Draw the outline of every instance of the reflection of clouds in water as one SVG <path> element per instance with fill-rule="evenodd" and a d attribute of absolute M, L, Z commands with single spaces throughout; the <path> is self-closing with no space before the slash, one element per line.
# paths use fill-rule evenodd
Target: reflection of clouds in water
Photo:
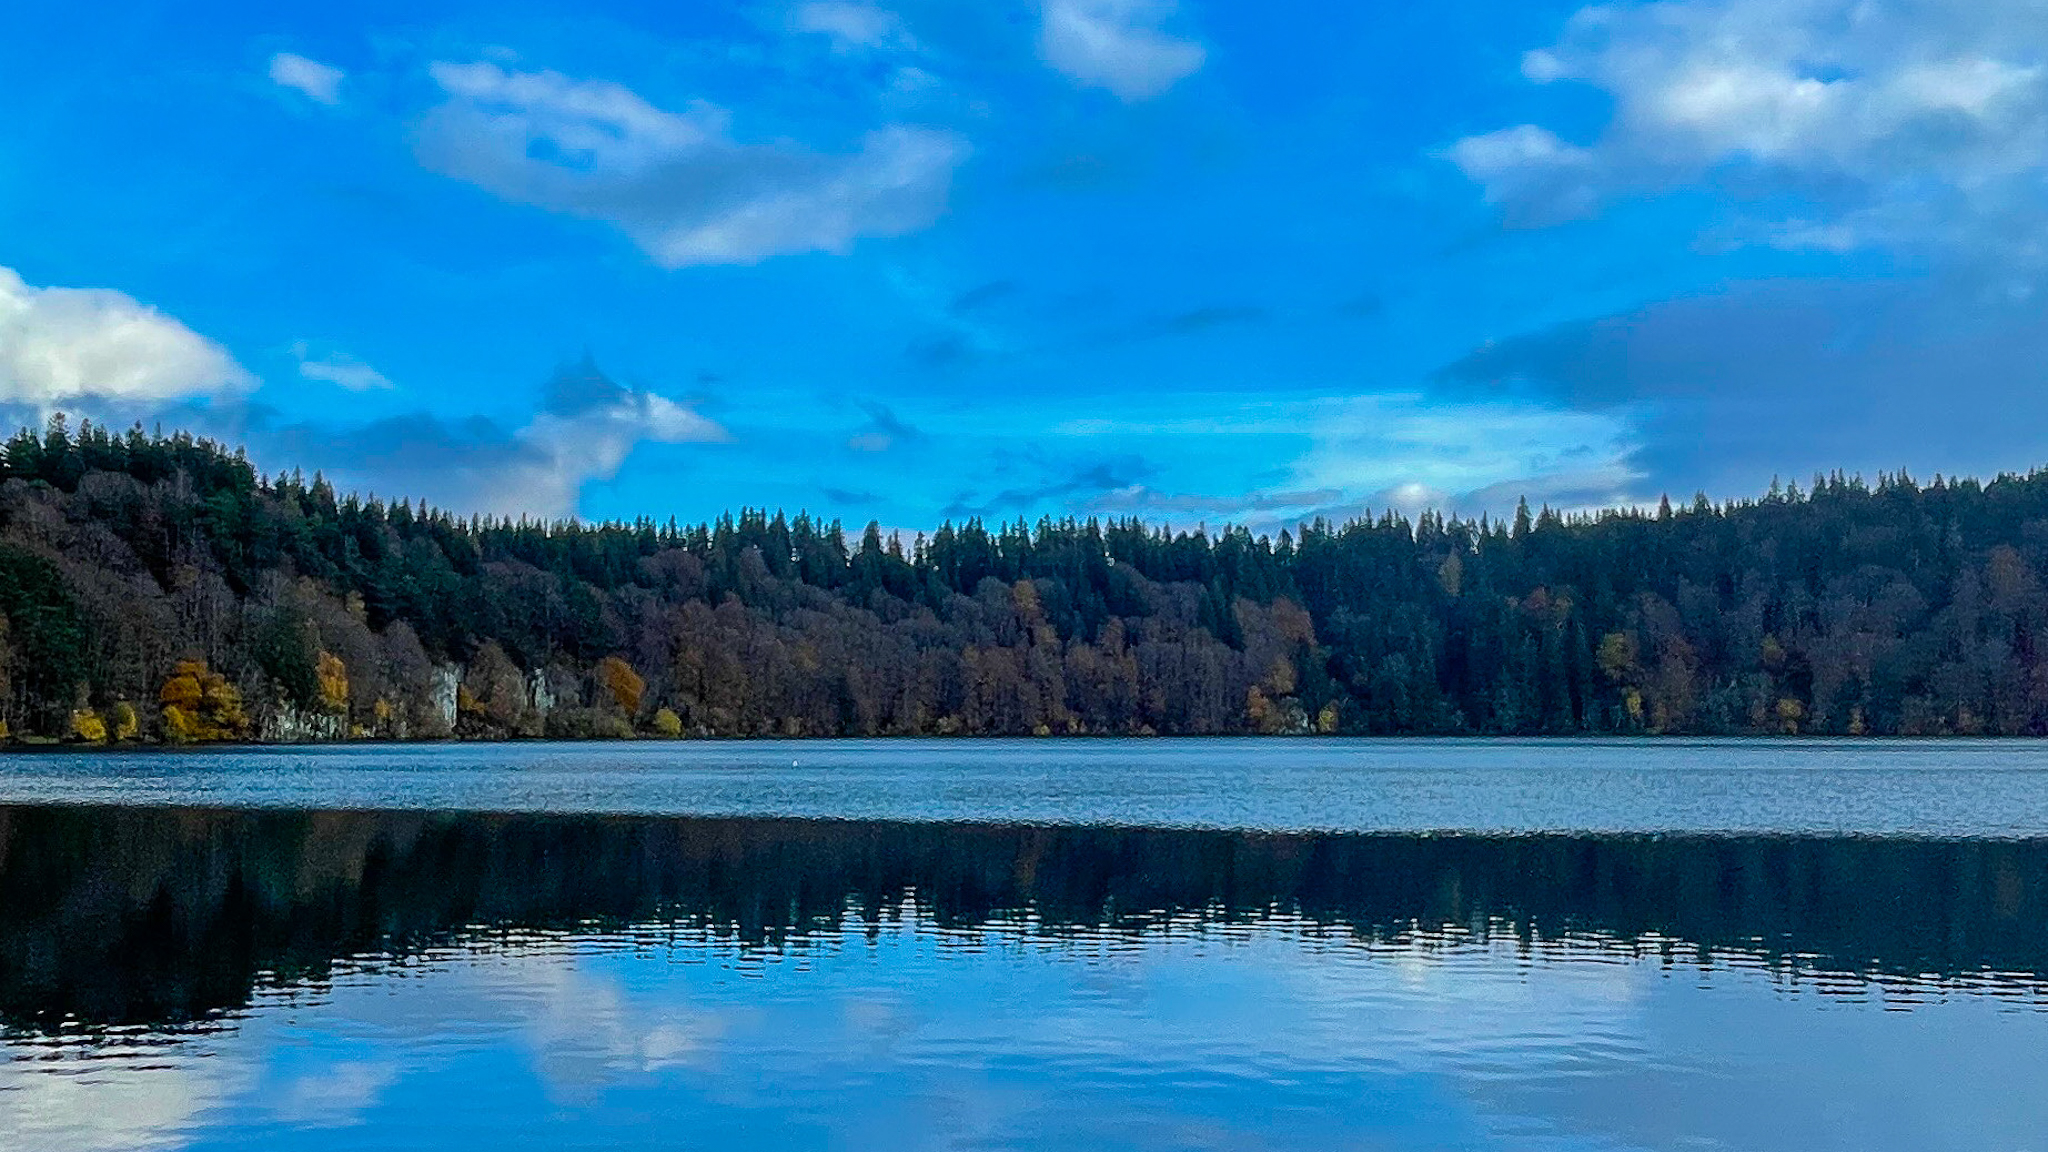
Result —
<path fill-rule="evenodd" d="M 6 1045 L 0 1068 L 0 1133 L 7 1134 L 6 1147 L 52 1152 L 94 1152 L 135 1149 L 166 1150 L 186 1147 L 208 1116 L 256 1082 L 255 1068 L 208 1040 L 174 1046 L 32 1042 Z"/>
<path fill-rule="evenodd" d="M 306 1127 L 338 1127 L 361 1123 L 364 1113 L 377 1103 L 385 1090 L 399 1077 L 400 1069 L 392 1062 L 344 1062 L 292 1077 L 278 1089 L 269 1109 L 277 1120 L 292 1125 Z"/>
<path fill-rule="evenodd" d="M 420 1070 L 465 1045 L 490 1044 L 524 1051 L 547 1096 L 559 1102 L 585 1102 L 606 1087 L 647 1081 L 664 1071 L 710 1064 L 719 1040 L 745 1009 L 713 1013 L 677 1001 L 677 987 L 663 983 L 656 991 L 630 990 L 607 967 L 614 963 L 604 948 L 581 950 L 565 937 L 538 934 L 490 941 L 468 955 L 440 955 L 387 972 L 372 971 L 336 982 L 322 1015 L 347 1021 L 351 1029 L 371 1034 L 379 1043 L 404 1045 Z"/>
<path fill-rule="evenodd" d="M 69 1152 L 184 1149 L 221 1120 L 303 1130 L 359 1125 L 403 1074 L 431 1074 L 450 1037 L 507 1041 L 530 1052 L 535 1072 L 551 1100 L 586 1103 L 603 1089 L 706 1061 L 725 1020 L 649 995 L 629 995 L 614 977 L 578 967 L 570 954 L 550 951 L 510 951 L 346 976 L 308 1000 L 302 991 L 262 996 L 238 1026 L 223 1032 L 143 1045 L 22 1040 L 0 1048 L 0 1149 Z M 319 1034 L 273 1012 L 287 1003 L 338 1034 Z"/>
<path fill-rule="evenodd" d="M 921 1014 L 914 1012 L 900 997 L 857 993 L 842 1004 L 841 1017 L 850 1042 L 863 1046 L 877 1057 L 893 1055 L 902 1047 L 903 1042 L 915 1035 L 922 1023 Z"/>
<path fill-rule="evenodd" d="M 1484 939 L 1452 929 L 1361 945 L 1347 931 L 1276 916 L 1259 925 L 1156 924 L 1150 935 L 934 932 L 928 925 L 887 927 L 766 953 L 744 951 L 692 928 L 615 936 L 501 935 L 384 970 L 345 972 L 316 993 L 263 997 L 236 1031 L 139 1051 L 150 1063 L 72 1060 L 68 1078 L 44 1074 L 34 1061 L 0 1065 L 0 1132 L 58 1152 L 179 1148 L 211 1123 L 254 1147 L 326 1146 L 337 1137 L 292 1132 L 364 1122 L 343 1140 L 375 1147 L 387 1124 L 473 1144 L 598 1135 L 611 1144 L 655 1143 L 677 1130 L 712 1148 L 828 1136 L 835 1145 L 913 1150 L 981 1146 L 1181 1148 L 1494 1147 L 1505 1141 L 1575 1148 L 1981 1146 L 1957 1139 L 2002 1124 L 1999 1147 L 2038 1148 L 2048 1103 L 1995 1098 L 2048 1078 L 2037 1013 L 2004 1013 L 1982 999 L 1908 1015 L 1790 990 L 1781 977 L 1751 968 L 1664 967 L 1654 946 L 1629 956 L 1592 937 Z M 401 1076 L 429 1093 L 394 1092 Z"/>
<path fill-rule="evenodd" d="M 535 1055 L 536 1069 L 552 1096 L 580 1100 L 620 1081 L 705 1062 L 726 1026 L 721 1018 L 651 996 L 629 997 L 616 977 L 562 964 L 515 964 L 487 969 L 486 983 L 491 991 L 523 1009 L 526 1039 Z"/>
<path fill-rule="evenodd" d="M 29 1042 L 10 1044 L 0 1077 L 0 1149 L 32 1148 L 42 1152 L 96 1152 L 119 1149 L 173 1150 L 190 1146 L 212 1125 L 244 1107 L 264 1122 L 303 1128 L 332 1128 L 359 1124 L 401 1074 L 395 1061 L 343 1060 L 266 1075 L 262 1064 L 280 1054 L 279 1029 L 260 1017 L 251 1019 L 244 1030 L 147 1045 Z"/>
<path fill-rule="evenodd" d="M 1018 1041 L 1041 1048 L 1138 1058 L 1149 1052 L 1186 1051 L 1190 1035 L 1201 1037 L 1203 1055 L 1215 1062 L 1258 1061 L 1280 1051 L 1305 1066 L 1451 1073 L 1511 1060 L 1525 1071 L 1580 1060 L 1590 1050 L 1640 1057 L 1645 1044 L 1634 1007 L 1648 971 L 1593 948 L 1541 944 L 1542 955 L 1526 963 L 1513 942 L 1438 935 L 1368 945 L 1353 943 L 1346 933 L 1280 917 L 1253 935 L 1234 929 L 1136 953 L 1120 965 L 1113 995 L 1091 994 L 1098 970 L 1080 965 L 1072 978 L 1077 996 L 1051 997 L 1041 1005 L 1019 1004 Z"/>

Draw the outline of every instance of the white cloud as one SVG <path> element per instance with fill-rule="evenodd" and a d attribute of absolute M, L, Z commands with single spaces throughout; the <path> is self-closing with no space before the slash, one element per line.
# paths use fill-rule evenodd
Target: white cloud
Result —
<path fill-rule="evenodd" d="M 246 389 L 253 381 L 225 350 L 170 317 L 122 293 L 101 289 L 41 288 L 30 286 L 14 271 L 0 266 L 0 402 L 46 409 L 86 399 L 126 402 L 153 402 Z"/>
<path fill-rule="evenodd" d="M 1484 186 L 1489 201 L 1518 210 L 1534 204 L 1548 220 L 1585 216 L 1598 206 L 1599 192 L 1591 182 L 1597 174 L 1594 158 L 1586 149 L 1567 143 L 1544 127 L 1526 124 L 1460 140 L 1449 149 L 1449 156 L 1467 176 Z"/>
<path fill-rule="evenodd" d="M 385 390 L 394 387 L 390 380 L 371 366 L 344 358 L 329 358 L 301 361 L 300 372 L 305 378 L 330 383 L 351 391 Z"/>
<path fill-rule="evenodd" d="M 815 0 L 798 6 L 790 16 L 790 28 L 800 33 L 821 34 L 830 38 L 835 52 L 847 52 L 882 49 L 911 50 L 917 47 L 898 15 L 871 5 L 833 0 Z"/>
<path fill-rule="evenodd" d="M 574 516 L 583 485 L 593 480 L 607 480 L 615 477 L 632 451 L 642 443 L 678 444 L 727 442 L 731 437 L 723 427 L 673 400 L 649 392 L 631 392 L 605 404 L 569 414 L 543 413 L 518 434 L 519 441 L 537 454 L 528 466 L 504 477 L 503 486 L 493 485 L 491 510 L 512 514 L 531 512 L 553 516 Z"/>
<path fill-rule="evenodd" d="M 346 78 L 346 72 L 339 68 L 288 52 L 279 52 L 269 60 L 268 76 L 277 85 L 297 91 L 317 103 L 331 107 L 340 104 L 340 86 Z"/>
<path fill-rule="evenodd" d="M 890 76 L 890 89 L 895 93 L 905 95 L 928 91 L 937 87 L 941 82 L 937 76 L 922 68 L 915 66 L 904 66 L 895 69 Z"/>
<path fill-rule="evenodd" d="M 299 340 L 290 349 L 298 363 L 299 371 L 304 378 L 335 385 L 350 391 L 362 392 L 393 389 L 394 385 L 390 379 L 373 367 L 343 353 L 316 355 L 308 342 Z"/>
<path fill-rule="evenodd" d="M 1178 7 L 1173 0 L 1043 0 L 1040 54 L 1045 63 L 1083 86 L 1106 88 L 1127 103 L 1156 97 L 1202 67 L 1207 53 L 1201 44 L 1165 33 L 1159 27 Z"/>
<path fill-rule="evenodd" d="M 895 236 L 926 227 L 943 212 L 953 170 L 967 156 L 967 144 L 952 133 L 892 124 L 867 133 L 854 153 L 835 155 L 805 150 L 787 143 L 744 145 L 731 136 L 727 111 L 699 101 L 683 112 L 661 109 L 623 86 L 547 72 L 520 73 L 481 63 L 432 65 L 432 74 L 449 98 L 422 123 L 419 154 L 426 165 L 511 200 L 615 224 L 665 268 L 702 264 L 750 264 L 777 255 L 815 251 L 846 252 L 859 238 Z"/>
<path fill-rule="evenodd" d="M 544 144 L 560 165 L 602 173 L 627 174 L 655 167 L 672 157 L 716 144 L 726 133 L 729 117 L 721 108 L 699 101 L 683 114 L 660 110 L 626 87 L 607 81 L 581 81 L 553 72 L 514 73 L 488 61 L 463 65 L 438 61 L 429 68 L 434 81 L 457 102 L 441 111 L 461 113 L 498 143 L 515 143 L 529 149 Z"/>
<path fill-rule="evenodd" d="M 1539 83 L 1570 81 L 1592 85 L 1612 97 L 1614 115 L 1597 141 L 1579 150 L 1530 125 L 1459 141 L 1449 155 L 1494 198 L 1543 217 L 1582 214 L 1602 195 L 1673 190 L 1709 182 L 1759 202 L 1787 195 L 1815 203 L 1822 219 L 1779 231 L 1778 237 L 1815 236 L 1834 246 L 1952 232 L 1957 213 L 1984 222 L 2036 221 L 2042 213 L 2040 171 L 2048 162 L 2048 25 L 2034 0 L 1990 0 L 1970 5 L 1877 4 L 1862 0 L 1668 0 L 1663 3 L 1585 8 L 1569 21 L 1559 44 L 1527 55 L 1523 74 Z"/>
<path fill-rule="evenodd" d="M 783 187 L 767 189 L 706 219 L 673 223 L 648 242 L 650 251 L 665 267 L 715 263 L 751 263 L 775 254 L 808 251 L 845 252 L 858 237 L 900 235 L 929 224 L 941 210 L 953 167 L 965 156 L 965 146 L 954 136 L 919 128 L 889 127 L 868 134 L 859 153 L 818 177 Z"/>

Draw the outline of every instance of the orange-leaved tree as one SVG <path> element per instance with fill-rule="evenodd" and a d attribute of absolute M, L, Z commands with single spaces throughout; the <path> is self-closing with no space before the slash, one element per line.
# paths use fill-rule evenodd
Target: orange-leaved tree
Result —
<path fill-rule="evenodd" d="M 594 671 L 595 679 L 613 704 L 628 717 L 638 714 L 645 688 L 644 679 L 623 659 L 617 656 L 607 656 L 598 662 Z"/>
<path fill-rule="evenodd" d="M 188 742 L 243 739 L 248 736 L 249 725 L 239 690 L 201 660 L 187 660 L 179 663 L 164 685 L 159 696 L 166 739 Z"/>

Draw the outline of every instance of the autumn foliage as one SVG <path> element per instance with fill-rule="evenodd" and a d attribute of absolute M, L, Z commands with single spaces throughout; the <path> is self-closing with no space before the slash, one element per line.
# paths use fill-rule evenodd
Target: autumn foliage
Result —
<path fill-rule="evenodd" d="M 1148 525 L 1133 519 L 947 523 L 911 539 L 753 508 L 698 525 L 468 520 L 416 504 L 350 497 L 317 476 L 261 475 L 239 452 L 198 439 L 70 425 L 59 417 L 0 446 L 0 729 L 17 739 L 480 738 L 660 735 L 1215 734 L 2048 734 L 2048 471 L 1986 480 L 1830 477 L 1749 500 L 1570 515 L 1524 507 L 1507 519 L 1380 513 L 1259 533 L 1236 527 Z"/>
<path fill-rule="evenodd" d="M 624 660 L 616 656 L 607 656 L 595 667 L 595 678 L 613 705 L 627 716 L 632 717 L 638 713 L 646 686 L 643 678 Z"/>
<path fill-rule="evenodd" d="M 203 661 L 187 660 L 178 664 L 174 673 L 165 683 L 159 695 L 165 738 L 175 742 L 202 742 L 246 739 L 250 732 L 240 691 L 223 676 L 210 670 Z"/>

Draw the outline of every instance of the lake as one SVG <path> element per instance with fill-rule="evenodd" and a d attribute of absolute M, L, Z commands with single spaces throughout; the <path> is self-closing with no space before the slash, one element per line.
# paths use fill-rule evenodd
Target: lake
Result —
<path fill-rule="evenodd" d="M 1741 743 L 1159 740 L 350 747 L 177 753 L 54 753 L 0 757 L 0 1147 L 45 1149 L 692 1148 L 2048 1149 L 2048 745 L 2030 742 Z"/>

